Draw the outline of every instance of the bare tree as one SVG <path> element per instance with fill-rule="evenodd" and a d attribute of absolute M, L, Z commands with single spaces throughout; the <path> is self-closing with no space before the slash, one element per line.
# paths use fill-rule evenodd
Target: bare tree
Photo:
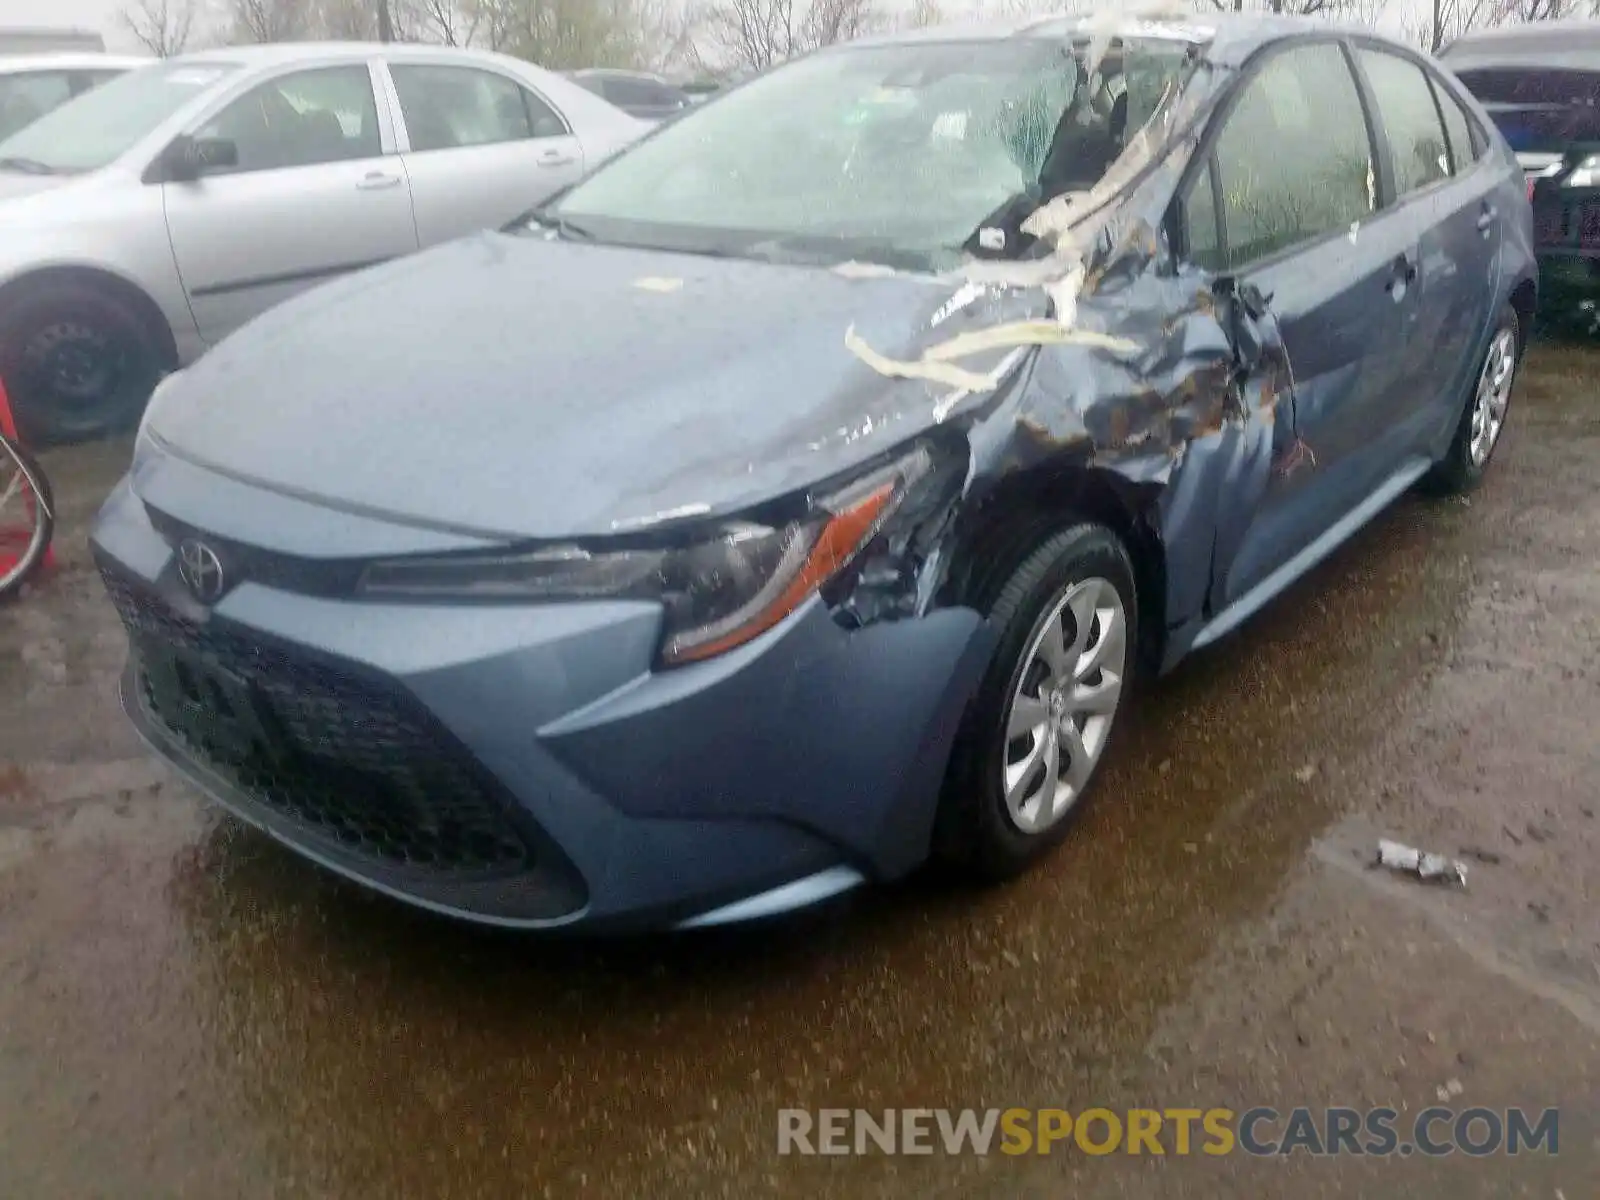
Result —
<path fill-rule="evenodd" d="M 235 38 L 240 41 L 262 43 L 288 41 L 306 37 L 312 34 L 312 5 L 306 0 L 229 0 Z"/>
<path fill-rule="evenodd" d="M 633 66 L 644 56 L 646 36 L 642 0 L 463 0 L 463 18 L 475 24 L 482 39 L 492 49 L 514 54 L 553 69 L 587 66 Z"/>
<path fill-rule="evenodd" d="M 911 29 L 935 27 L 946 22 L 948 18 L 940 0 L 915 0 L 901 20 L 902 27 Z"/>
<path fill-rule="evenodd" d="M 708 0 L 701 13 L 698 46 L 703 59 L 715 73 L 759 71 L 800 54 L 862 35 L 886 23 L 873 0 Z"/>
<path fill-rule="evenodd" d="M 1497 11 L 1489 23 L 1494 25 L 1538 22 L 1556 20 L 1579 14 L 1584 6 L 1576 0 L 1500 0 L 1494 7 Z"/>
<path fill-rule="evenodd" d="M 164 58 L 183 52 L 192 37 L 200 6 L 200 0 L 133 0 L 119 15 L 121 23 L 134 38 L 153 55 Z"/>
<path fill-rule="evenodd" d="M 448 46 L 472 46 L 481 21 L 481 16 L 476 5 L 450 0 L 410 0 L 411 23 L 420 38 L 432 42 L 438 42 Z"/>
<path fill-rule="evenodd" d="M 379 37 L 380 29 L 380 0 L 299 0 L 303 11 L 302 21 L 304 28 L 296 32 L 299 36 L 339 40 L 369 41 Z"/>
<path fill-rule="evenodd" d="M 1379 19 L 1388 9 L 1390 0 L 1341 0 L 1334 15 L 1339 19 L 1361 27 L 1375 28 Z"/>
<path fill-rule="evenodd" d="M 1244 0 L 1207 0 L 1211 7 L 1218 11 L 1241 12 L 1247 9 L 1259 9 L 1273 13 L 1308 16 L 1332 16 L 1343 7 L 1341 0 L 1262 0 L 1258 3 L 1248 3 Z"/>

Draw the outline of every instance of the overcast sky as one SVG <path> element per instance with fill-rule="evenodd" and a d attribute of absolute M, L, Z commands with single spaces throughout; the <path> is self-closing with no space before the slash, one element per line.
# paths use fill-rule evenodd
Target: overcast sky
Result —
<path fill-rule="evenodd" d="M 0 0 L 0 26 L 80 27 L 99 31 L 106 38 L 109 49 L 133 50 L 138 48 L 116 17 L 127 0 Z M 1407 12 L 1422 13 L 1429 0 L 1389 0 L 1388 7 L 1380 21 L 1380 26 L 1395 33 Z M 1123 7 L 1114 0 L 1113 7 Z"/>

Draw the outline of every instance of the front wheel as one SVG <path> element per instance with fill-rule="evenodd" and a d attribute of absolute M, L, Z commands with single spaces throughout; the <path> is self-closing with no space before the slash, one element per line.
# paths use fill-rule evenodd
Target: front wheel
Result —
<path fill-rule="evenodd" d="M 13 440 L 0 435 L 0 600 L 18 590 L 44 559 L 53 535 L 53 500 L 47 480 L 39 464 Z"/>
<path fill-rule="evenodd" d="M 1133 682 L 1138 634 L 1135 576 L 1126 549 L 1110 529 L 1084 522 L 1049 537 L 1018 566 L 1001 590 L 988 616 L 1001 630 L 995 657 L 965 716 L 946 780 L 935 829 L 935 856 L 977 878 L 1000 879 L 1015 875 L 1060 840 L 1082 808 Z"/>
<path fill-rule="evenodd" d="M 151 331 L 138 312 L 119 296 L 75 280 L 52 280 L 25 286 L 0 309 L 0 377 L 8 389 L 21 435 L 32 445 L 72 443 L 133 429 L 162 373 L 163 361 Z"/>
<path fill-rule="evenodd" d="M 1504 428 L 1520 358 L 1519 318 L 1514 308 L 1508 304 L 1502 309 L 1472 393 L 1468 399 L 1449 450 L 1425 479 L 1428 490 L 1441 494 L 1463 494 L 1472 490 L 1481 482 Z"/>

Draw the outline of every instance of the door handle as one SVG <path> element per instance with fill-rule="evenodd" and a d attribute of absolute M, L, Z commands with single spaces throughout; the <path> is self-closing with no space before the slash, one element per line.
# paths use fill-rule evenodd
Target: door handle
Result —
<path fill-rule="evenodd" d="M 1487 235 L 1491 229 L 1498 215 L 1497 209 L 1492 205 L 1485 205 L 1477 220 L 1477 227 L 1480 232 Z"/>
<path fill-rule="evenodd" d="M 1391 266 L 1391 275 L 1386 287 L 1398 300 L 1409 285 L 1415 282 L 1419 273 L 1418 263 L 1410 254 L 1401 254 L 1395 258 Z"/>
<path fill-rule="evenodd" d="M 552 149 L 544 151 L 538 156 L 537 162 L 540 167 L 550 167 L 568 165 L 575 161 L 575 156 L 556 150 Z"/>
<path fill-rule="evenodd" d="M 378 172 L 371 172 L 356 184 L 358 190 L 378 190 L 387 189 L 399 186 L 402 181 L 400 176 Z"/>

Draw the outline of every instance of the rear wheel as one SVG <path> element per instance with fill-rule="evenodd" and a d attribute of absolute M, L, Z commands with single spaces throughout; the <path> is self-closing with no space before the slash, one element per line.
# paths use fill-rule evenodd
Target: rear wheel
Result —
<path fill-rule="evenodd" d="M 76 442 L 133 428 L 160 377 L 163 363 L 153 332 L 138 312 L 119 296 L 73 279 L 27 285 L 0 308 L 0 378 L 7 388 L 22 436 L 32 445 Z"/>
<path fill-rule="evenodd" d="M 998 594 L 988 616 L 1002 630 L 995 657 L 965 716 L 941 800 L 935 834 L 936 857 L 980 879 L 1002 879 L 1018 873 L 1063 837 L 1092 787 L 1115 724 L 1131 688 L 1137 655 L 1137 601 L 1133 568 L 1121 541 L 1104 526 L 1084 522 L 1051 536 L 1017 567 Z"/>
<path fill-rule="evenodd" d="M 1425 479 L 1429 490 L 1442 494 L 1462 494 L 1470 491 L 1481 482 L 1504 428 L 1520 358 L 1519 318 L 1514 308 L 1508 304 L 1503 307 L 1473 390 L 1467 401 L 1449 450 Z"/>

